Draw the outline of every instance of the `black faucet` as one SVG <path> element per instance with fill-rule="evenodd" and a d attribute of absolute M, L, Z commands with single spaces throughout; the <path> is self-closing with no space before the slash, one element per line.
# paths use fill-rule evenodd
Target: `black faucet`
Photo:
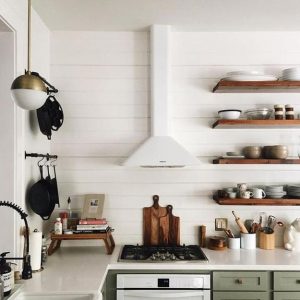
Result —
<path fill-rule="evenodd" d="M 4 206 L 9 207 L 15 210 L 19 213 L 25 224 L 25 253 L 24 257 L 8 257 L 4 259 L 9 260 L 23 260 L 23 262 L 22 279 L 28 279 L 32 278 L 32 270 L 30 262 L 29 247 L 29 229 L 27 219 L 26 219 L 28 215 L 18 206 L 15 204 L 11 202 L 5 201 L 0 201 L 0 206 Z"/>

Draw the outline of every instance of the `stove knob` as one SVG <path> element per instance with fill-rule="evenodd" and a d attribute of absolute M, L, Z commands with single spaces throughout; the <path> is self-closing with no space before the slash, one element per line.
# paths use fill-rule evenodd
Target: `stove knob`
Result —
<path fill-rule="evenodd" d="M 176 256 L 173 254 L 171 254 L 170 259 L 172 260 L 176 260 Z"/>
<path fill-rule="evenodd" d="M 166 257 L 163 253 L 160 258 L 161 260 L 165 260 L 166 258 Z"/>
<path fill-rule="evenodd" d="M 166 255 L 165 253 L 166 258 L 169 258 L 170 256 L 170 254 L 167 250 Z"/>

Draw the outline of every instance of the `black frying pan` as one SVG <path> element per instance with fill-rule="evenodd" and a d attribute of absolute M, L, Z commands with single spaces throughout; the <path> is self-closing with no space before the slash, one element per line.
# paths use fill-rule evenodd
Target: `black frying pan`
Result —
<path fill-rule="evenodd" d="M 37 182 L 30 188 L 28 196 L 28 200 L 31 208 L 36 214 L 40 215 L 43 220 L 48 220 L 50 217 L 54 209 L 55 203 L 53 205 L 53 203 L 50 190 L 51 188 L 48 180 L 43 178 L 43 166 L 39 166 L 40 173 L 41 179 Z"/>

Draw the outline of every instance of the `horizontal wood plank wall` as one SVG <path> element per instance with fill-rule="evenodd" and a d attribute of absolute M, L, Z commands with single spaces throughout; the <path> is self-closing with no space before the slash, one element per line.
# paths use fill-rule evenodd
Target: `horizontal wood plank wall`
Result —
<path fill-rule="evenodd" d="M 154 169 L 126 168 L 118 165 L 149 135 L 149 33 L 142 32 L 53 32 L 51 44 L 51 80 L 60 91 L 58 98 L 65 112 L 65 122 L 59 132 L 52 134 L 51 151 L 59 155 L 58 168 L 58 177 L 61 202 L 61 210 L 65 209 L 67 197 L 71 195 L 74 209 L 81 210 L 84 193 L 106 193 L 104 215 L 115 230 L 116 243 L 142 243 L 142 207 L 152 205 L 151 195 L 158 193 L 161 197 L 161 205 L 173 204 L 174 214 L 181 217 L 181 242 L 186 243 L 197 243 L 198 226 L 204 224 L 208 226 L 208 235 L 214 234 L 214 217 L 228 217 L 231 228 L 237 230 L 230 210 L 234 208 L 242 218 L 257 218 L 258 212 L 265 211 L 285 221 L 291 221 L 300 215 L 300 209 L 293 207 L 226 207 L 215 204 L 211 197 L 212 191 L 224 187 L 232 186 L 239 182 L 246 182 L 250 184 L 300 183 L 300 171 L 297 166 L 273 165 L 242 166 L 236 165 L 211 165 L 212 158 L 228 151 L 239 150 L 246 145 L 270 145 L 282 143 L 288 145 L 291 154 L 297 156 L 300 140 L 300 130 L 250 130 L 212 130 L 211 126 L 215 120 L 218 110 L 229 108 L 247 109 L 259 106 L 271 107 L 275 104 L 293 104 L 296 112 L 300 112 L 299 94 L 212 94 L 211 89 L 226 72 L 238 70 L 257 70 L 278 75 L 282 69 L 300 65 L 300 34 L 291 32 L 269 32 L 211 33 L 187 32 L 173 33 L 172 60 L 172 86 L 170 91 L 173 101 L 173 135 L 192 153 L 201 160 L 200 166 L 182 169 Z"/>

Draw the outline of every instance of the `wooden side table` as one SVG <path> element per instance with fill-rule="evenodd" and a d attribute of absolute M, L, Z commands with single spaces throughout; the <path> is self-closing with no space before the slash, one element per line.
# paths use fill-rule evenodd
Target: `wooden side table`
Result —
<path fill-rule="evenodd" d="M 96 239 L 103 240 L 105 244 L 106 249 L 106 253 L 109 255 L 112 254 L 115 246 L 115 244 L 111 231 L 109 231 L 105 233 L 97 233 L 75 234 L 63 234 L 59 235 L 55 234 L 51 234 L 51 242 L 48 251 L 48 256 L 52 255 L 55 251 L 59 249 L 62 241 L 65 240 L 94 240 Z"/>

